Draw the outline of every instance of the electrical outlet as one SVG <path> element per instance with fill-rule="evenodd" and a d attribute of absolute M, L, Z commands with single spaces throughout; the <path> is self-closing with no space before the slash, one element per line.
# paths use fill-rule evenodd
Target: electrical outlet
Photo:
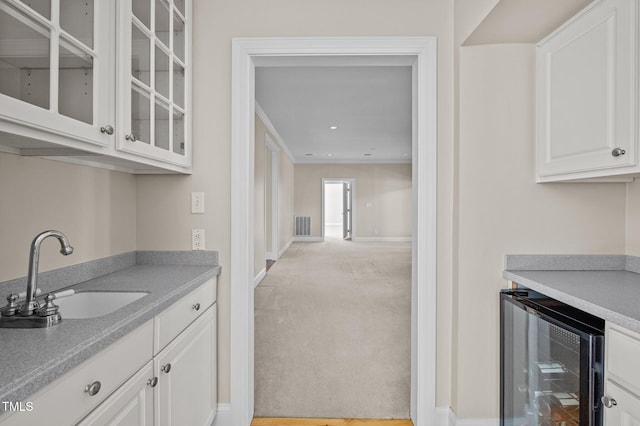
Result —
<path fill-rule="evenodd" d="M 204 192 L 192 192 L 191 195 L 191 213 L 202 214 L 205 212 L 204 207 Z"/>
<path fill-rule="evenodd" d="M 205 230 L 203 229 L 192 229 L 192 250 L 205 250 Z"/>

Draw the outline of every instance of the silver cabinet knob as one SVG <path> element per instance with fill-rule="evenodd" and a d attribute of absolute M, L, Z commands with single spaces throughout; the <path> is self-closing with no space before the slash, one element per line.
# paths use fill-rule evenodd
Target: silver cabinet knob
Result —
<path fill-rule="evenodd" d="M 91 384 L 86 386 L 84 390 L 86 394 L 87 393 L 91 396 L 93 396 L 97 394 L 100 390 L 101 389 L 101 385 L 100 381 L 96 381 Z"/>
<path fill-rule="evenodd" d="M 610 408 L 611 408 L 617 405 L 617 401 L 615 399 L 605 395 L 601 399 L 601 401 L 605 407 Z"/>
<path fill-rule="evenodd" d="M 153 377 L 153 378 L 148 379 L 147 384 L 148 386 L 152 387 L 152 388 L 156 386 L 158 382 L 158 378 L 157 377 Z"/>
<path fill-rule="evenodd" d="M 617 157 L 625 154 L 627 152 L 623 149 L 619 148 L 614 148 L 611 153 L 612 156 Z"/>
<path fill-rule="evenodd" d="M 197 304 L 192 305 L 192 309 L 196 311 L 200 311 L 199 310 L 201 306 L 200 303 L 195 303 Z"/>
<path fill-rule="evenodd" d="M 161 371 L 165 373 L 169 373 L 171 370 L 171 364 L 169 363 L 165 365 L 164 364 L 161 368 Z"/>
<path fill-rule="evenodd" d="M 101 133 L 107 134 L 108 135 L 112 135 L 114 132 L 114 128 L 110 125 L 105 126 L 100 128 Z"/>
<path fill-rule="evenodd" d="M 125 139 L 131 141 L 131 142 L 135 142 L 137 140 L 135 135 L 132 133 L 130 134 L 125 136 Z"/>

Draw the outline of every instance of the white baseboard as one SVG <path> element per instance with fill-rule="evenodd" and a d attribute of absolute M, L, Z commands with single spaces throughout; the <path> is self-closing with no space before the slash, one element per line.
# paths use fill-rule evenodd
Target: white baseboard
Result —
<path fill-rule="evenodd" d="M 232 416 L 231 405 L 228 403 L 219 403 L 217 406 L 217 413 L 215 418 L 211 426 L 232 426 Z"/>
<path fill-rule="evenodd" d="M 265 254 L 265 258 L 269 260 L 277 260 L 277 259 L 274 252 L 266 252 Z"/>
<path fill-rule="evenodd" d="M 323 240 L 323 238 L 321 237 L 305 236 L 296 236 L 295 239 L 296 242 L 322 242 Z"/>
<path fill-rule="evenodd" d="M 478 419 L 462 418 L 458 419 L 450 407 L 438 407 L 436 410 L 436 425 L 439 426 L 499 426 L 499 419 Z"/>
<path fill-rule="evenodd" d="M 436 426 L 455 426 L 455 417 L 450 407 L 436 407 Z"/>
<path fill-rule="evenodd" d="M 358 242 L 411 242 L 413 238 L 409 237 L 353 237 L 351 241 Z"/>
<path fill-rule="evenodd" d="M 291 238 L 287 244 L 280 250 L 278 258 L 282 257 L 293 243 L 295 241 L 295 237 L 293 238 Z"/>
<path fill-rule="evenodd" d="M 455 419 L 455 426 L 498 426 L 500 422 L 498 419 Z"/>
<path fill-rule="evenodd" d="M 265 277 L 266 275 L 266 267 L 262 269 L 254 279 L 253 284 L 255 289 Z"/>

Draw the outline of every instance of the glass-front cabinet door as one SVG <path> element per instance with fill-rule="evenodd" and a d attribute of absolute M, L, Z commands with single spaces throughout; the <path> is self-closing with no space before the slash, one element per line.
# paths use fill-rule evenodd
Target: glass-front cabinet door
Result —
<path fill-rule="evenodd" d="M 120 129 L 117 146 L 119 150 L 183 166 L 191 163 L 190 128 L 187 124 L 190 116 L 190 68 L 191 0 L 124 0 L 118 2 L 119 36 L 118 95 Z"/>
<path fill-rule="evenodd" d="M 114 122 L 113 111 L 109 106 L 113 88 L 110 64 L 112 32 L 109 28 L 109 2 L 94 0 L 0 0 L 0 130 L 12 132 L 17 128 L 42 130 L 46 133 L 66 137 L 73 141 L 87 142 L 93 145 L 109 145 Z"/>

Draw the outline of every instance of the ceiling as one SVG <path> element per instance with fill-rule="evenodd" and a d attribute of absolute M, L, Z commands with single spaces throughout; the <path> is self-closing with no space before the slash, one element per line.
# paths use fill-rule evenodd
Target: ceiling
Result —
<path fill-rule="evenodd" d="M 387 63 L 372 62 L 365 65 L 362 61 L 339 62 L 325 61 L 299 62 L 284 58 L 282 62 L 256 67 L 256 100 L 293 156 L 296 163 L 410 162 L 412 142 L 412 67 L 405 62 Z M 338 126 L 333 131 L 329 126 Z"/>
<path fill-rule="evenodd" d="M 500 0 L 492 10 L 465 41 L 462 45 L 471 45 L 505 43 L 537 43 L 578 12 L 590 4 L 593 0 Z"/>

